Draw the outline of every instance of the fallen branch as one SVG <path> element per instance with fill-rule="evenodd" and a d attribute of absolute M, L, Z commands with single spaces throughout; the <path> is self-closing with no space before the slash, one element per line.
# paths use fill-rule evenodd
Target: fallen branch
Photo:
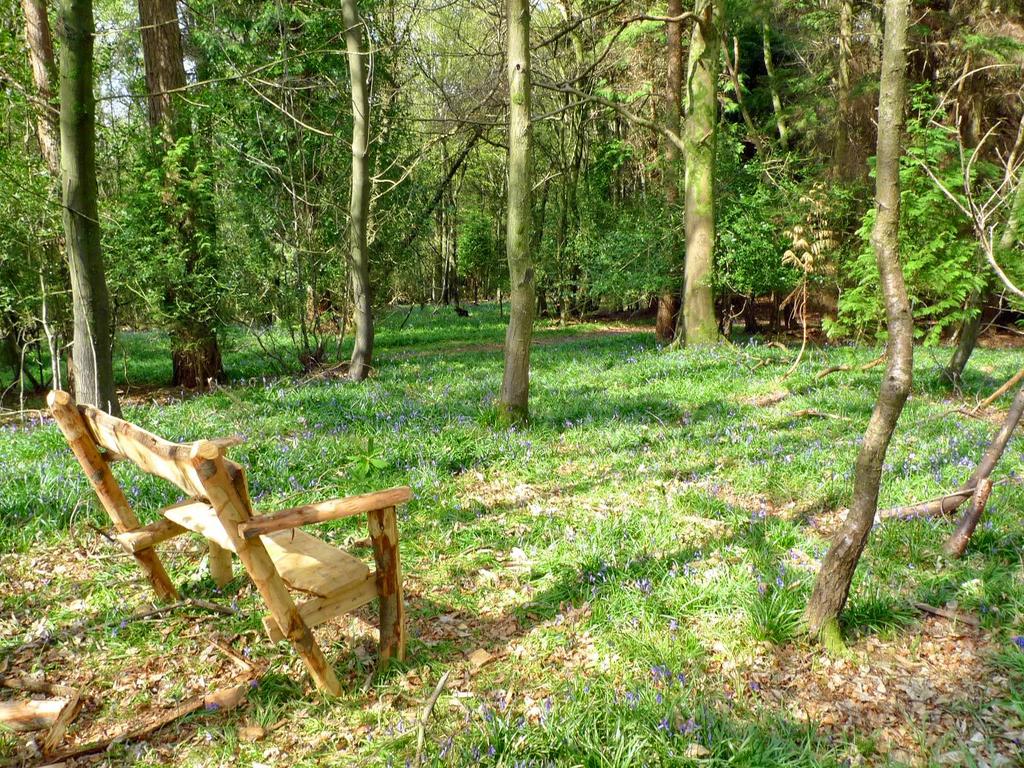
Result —
<path fill-rule="evenodd" d="M 844 365 L 832 366 L 823 370 L 816 375 L 816 379 L 821 380 L 833 373 L 837 372 L 857 370 L 863 372 L 874 368 L 883 363 L 886 359 L 886 355 L 884 352 L 881 356 L 869 362 L 859 366 Z"/>
<path fill-rule="evenodd" d="M 839 420 L 850 421 L 849 417 L 823 412 L 813 409 L 802 409 L 787 415 L 787 419 L 794 419 L 807 417 L 826 418 Z"/>
<path fill-rule="evenodd" d="M 955 621 L 958 621 L 974 627 L 980 626 L 980 621 L 975 617 L 957 612 L 929 605 L 925 603 L 915 602 L 914 605 L 920 611 Z"/>
<path fill-rule="evenodd" d="M 95 618 L 79 621 L 56 631 L 42 635 L 34 640 L 30 640 L 11 653 L 16 653 L 21 651 L 45 647 L 65 639 L 78 636 L 97 626 L 115 627 L 121 623 L 122 619 L 117 619 L 107 622 L 103 622 Z M 197 598 L 190 598 L 173 603 L 141 611 L 126 617 L 123 621 L 129 623 L 157 617 L 185 607 L 192 607 L 224 615 L 231 616 L 237 615 L 237 610 L 205 600 Z"/>
<path fill-rule="evenodd" d="M 440 678 L 431 696 L 427 702 L 422 712 L 417 730 L 417 740 L 416 753 L 414 765 L 420 765 L 424 746 L 426 725 L 431 715 L 435 705 L 447 682 L 451 672 L 450 668 Z"/>
<path fill-rule="evenodd" d="M 1024 368 L 1022 368 L 987 398 L 977 405 L 973 410 L 974 414 L 987 407 L 993 402 L 1007 392 L 1024 378 Z"/>
<path fill-rule="evenodd" d="M 907 507 L 898 507 L 882 512 L 882 516 L 911 517 L 942 515 L 954 512 L 968 499 L 972 497 L 980 481 L 989 477 L 1002 455 L 1010 438 L 1024 413 L 1024 386 L 1017 393 L 1004 421 L 972 475 L 964 485 L 955 492 L 932 500 Z"/>
<path fill-rule="evenodd" d="M 135 726 L 97 741 L 78 746 L 50 756 L 53 761 L 67 760 L 106 750 L 112 744 L 143 739 L 172 722 L 186 715 L 203 708 L 213 711 L 225 711 L 235 708 L 244 701 L 250 688 L 251 680 L 246 681 L 225 689 L 193 697 L 172 708 L 151 722 Z"/>

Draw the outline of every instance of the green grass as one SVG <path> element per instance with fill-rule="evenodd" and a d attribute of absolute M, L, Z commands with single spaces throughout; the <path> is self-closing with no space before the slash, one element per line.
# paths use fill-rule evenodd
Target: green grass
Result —
<path fill-rule="evenodd" d="M 90 616 L 96 620 L 76 644 L 61 641 L 31 664 L 57 678 L 91 670 L 100 689 L 111 686 L 105 707 L 82 718 L 124 718 L 127 695 L 113 683 L 164 662 L 180 684 L 149 690 L 135 705 L 182 696 L 218 671 L 216 656 L 202 655 L 213 630 L 269 667 L 245 710 L 190 718 L 149 748 L 117 748 L 108 761 L 162 765 L 171 753 L 179 764 L 274 762 L 262 755 L 273 745 L 294 765 L 402 765 L 415 754 L 415 717 L 442 671 L 457 669 L 427 728 L 425 761 L 436 765 L 677 765 L 820 766 L 901 761 L 876 749 L 874 731 L 829 729 L 758 690 L 752 674 L 758 660 L 784 652 L 820 657 L 802 638 L 799 621 L 837 509 L 848 503 L 854 456 L 877 390 L 881 369 L 814 378 L 824 366 L 870 361 L 879 350 L 853 347 L 812 348 L 789 381 L 779 382 L 791 353 L 742 340 L 735 349 L 661 350 L 647 329 L 595 336 L 598 326 L 539 326 L 532 362 L 530 425 L 520 429 L 495 428 L 492 405 L 501 379 L 503 321 L 490 306 L 465 319 L 416 310 L 400 332 L 401 312 L 386 319 L 378 337 L 375 377 L 361 385 L 331 379 L 306 383 L 272 374 L 245 336 L 230 336 L 225 351 L 231 385 L 209 394 L 153 393 L 126 406 L 126 417 L 180 442 L 241 432 L 248 441 L 230 454 L 247 467 L 253 499 L 263 509 L 409 483 L 416 494 L 399 519 L 412 635 L 408 663 L 364 685 L 373 666 L 373 645 L 365 634 L 334 630 L 324 636 L 346 691 L 334 702 L 316 697 L 285 647 L 272 647 L 260 635 L 260 604 L 242 578 L 219 594 L 200 566 L 199 544 L 166 547 L 168 569 L 186 594 L 238 604 L 238 617 L 173 615 L 152 623 L 120 622 L 148 600 L 133 564 L 92 530 L 109 525 L 54 426 L 4 426 L 0 442 L 0 659 L 26 640 Z M 951 523 L 941 520 L 889 521 L 876 526 L 856 579 L 842 627 L 856 654 L 861 643 L 914 641 L 920 631 L 915 600 L 977 614 L 999 652 L 983 659 L 986 670 L 1009 680 L 997 705 L 1009 724 L 1024 718 L 1024 653 L 1009 639 L 1024 629 L 1019 486 L 999 485 L 964 560 L 948 564 L 940 552 Z M 964 481 L 995 427 L 959 414 L 939 372 L 947 351 L 919 350 L 914 389 L 888 455 L 881 506 L 934 497 Z M 122 334 L 128 383 L 150 389 L 169 375 L 166 340 L 147 334 Z M 965 398 L 986 395 L 1020 366 L 1012 352 L 979 350 L 964 382 Z M 117 465 L 116 471 L 144 520 L 177 497 L 165 484 Z M 321 525 L 318 533 L 339 544 L 363 536 L 361 520 Z M 268 727 L 285 723 L 259 743 L 239 742 L 236 730 L 247 721 Z M 950 745 L 929 739 L 925 725 L 917 760 L 935 760 Z M 464 656 L 481 647 L 499 657 L 478 671 L 468 670 Z M 997 474 L 1021 473 L 1021 451 L 1012 443 Z M 784 389 L 791 394 L 774 405 L 755 405 L 756 398 Z M 792 417 L 807 408 L 840 418 Z M 777 361 L 750 372 L 759 357 Z M 15 742 L 0 734 L 0 754 Z"/>

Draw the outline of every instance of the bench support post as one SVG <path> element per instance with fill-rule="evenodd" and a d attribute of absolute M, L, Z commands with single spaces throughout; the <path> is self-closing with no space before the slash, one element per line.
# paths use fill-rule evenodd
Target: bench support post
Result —
<path fill-rule="evenodd" d="M 246 540 L 238 532 L 239 523 L 246 521 L 251 515 L 247 499 L 243 500 L 227 472 L 218 447 L 210 442 L 199 442 L 193 449 L 193 466 L 199 483 L 204 487 L 208 499 L 234 543 L 238 556 L 269 609 L 276 624 L 305 664 L 318 689 L 332 697 L 340 694 L 340 685 L 335 674 L 293 601 L 271 558 L 260 539 Z M 240 479 L 237 484 L 244 487 L 244 480 Z"/>
<path fill-rule="evenodd" d="M 101 456 L 84 420 L 68 393 L 61 391 L 52 391 L 48 397 L 48 405 L 69 446 L 85 472 L 103 506 L 120 534 L 138 529 L 140 524 L 112 473 L 106 460 Z M 134 556 L 160 600 L 169 601 L 177 599 L 177 593 L 154 548 L 145 548 L 134 552 Z"/>
<path fill-rule="evenodd" d="M 368 524 L 376 565 L 377 590 L 379 595 L 380 639 L 379 653 L 382 664 L 392 658 L 404 660 L 406 647 L 405 620 L 396 512 L 394 507 L 368 512 Z"/>

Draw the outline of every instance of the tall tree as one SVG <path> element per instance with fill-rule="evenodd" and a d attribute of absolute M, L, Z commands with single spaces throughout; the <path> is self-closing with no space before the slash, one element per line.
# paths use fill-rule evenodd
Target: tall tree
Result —
<path fill-rule="evenodd" d="M 109 301 L 101 249 L 95 155 L 95 100 L 93 89 L 94 20 L 91 0 L 63 0 L 59 7 L 62 50 L 60 62 L 60 145 L 64 232 L 71 282 L 74 324 L 72 355 L 72 379 L 77 400 L 116 414 L 120 411 L 114 386 L 112 355 L 112 330 Z"/>
<path fill-rule="evenodd" d="M 362 48 L 362 21 L 359 15 L 356 0 L 343 0 L 342 6 L 348 64 L 350 70 L 353 124 L 350 211 L 350 266 L 353 296 L 355 327 L 355 341 L 350 361 L 349 375 L 353 379 L 362 381 L 370 374 L 374 337 L 370 284 L 367 234 L 370 188 L 369 161 L 369 89 L 366 56 Z"/>
<path fill-rule="evenodd" d="M 667 57 L 667 68 L 664 123 L 668 129 L 676 135 L 680 134 L 681 112 L 681 97 L 683 73 L 682 44 L 683 21 L 666 21 Z M 659 340 L 667 342 L 672 340 L 679 311 L 679 291 L 669 289 L 662 292 L 659 297 L 656 324 L 656 335 Z M 671 141 L 665 141 L 665 164 L 663 173 L 666 199 L 670 216 L 674 216 L 678 203 L 678 169 L 680 153 L 677 145 Z M 667 16 L 674 19 L 683 15 L 682 0 L 668 0 Z M 675 267 L 675 247 L 669 257 Z"/>
<path fill-rule="evenodd" d="M 506 249 L 511 287 L 509 320 L 504 347 L 504 374 L 498 401 L 499 414 L 510 422 L 524 421 L 528 415 L 529 381 L 529 362 L 535 307 L 535 273 L 530 246 L 532 203 L 532 128 L 530 116 L 531 90 L 529 29 L 530 25 L 529 0 L 507 0 L 507 73 L 509 92 L 508 191 Z"/>
<path fill-rule="evenodd" d="M 21 0 L 26 24 L 26 38 L 33 81 L 38 99 L 36 126 L 40 150 L 47 167 L 55 181 L 59 184 L 60 174 L 59 116 L 54 97 L 57 74 L 50 26 L 45 0 Z"/>
<path fill-rule="evenodd" d="M 842 648 L 838 617 L 847 599 L 856 567 L 867 541 L 875 518 L 883 464 L 890 440 L 912 386 L 913 342 L 913 321 L 901 266 L 899 248 L 900 182 L 899 170 L 906 94 L 908 0 L 885 0 L 883 49 L 880 79 L 876 172 L 876 216 L 871 238 L 875 252 L 886 311 L 888 335 L 886 372 L 856 462 L 852 503 L 844 524 L 835 537 L 819 571 L 805 615 L 809 631 L 833 649 Z"/>
<path fill-rule="evenodd" d="M 688 345 L 714 343 L 718 337 L 711 281 L 716 238 L 714 187 L 716 140 L 718 119 L 717 86 L 720 44 L 719 31 L 723 10 L 723 0 L 696 0 L 694 13 L 697 18 L 691 36 L 686 81 L 686 119 L 684 134 L 686 160 L 685 181 L 685 229 L 686 245 L 682 321 L 677 327 L 677 339 Z"/>
<path fill-rule="evenodd" d="M 188 142 L 174 172 L 165 172 L 166 197 L 173 202 L 165 207 L 169 229 L 177 231 L 184 257 L 184 278 L 169 289 L 167 297 L 172 326 L 172 384 L 194 388 L 223 376 L 221 356 L 212 316 L 215 310 L 215 222 L 210 202 L 195 194 L 189 183 L 196 171 L 195 147 L 191 140 L 192 128 L 189 114 L 182 104 L 181 93 L 186 83 L 182 43 L 176 0 L 139 0 L 138 4 L 146 79 L 149 122 L 157 137 L 158 154 L 162 163 L 167 151 L 183 140 Z"/>

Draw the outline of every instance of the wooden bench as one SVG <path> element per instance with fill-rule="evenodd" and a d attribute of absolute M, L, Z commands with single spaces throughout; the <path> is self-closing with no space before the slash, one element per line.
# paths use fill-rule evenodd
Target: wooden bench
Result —
<path fill-rule="evenodd" d="M 68 392 L 52 391 L 48 398 L 50 410 L 117 530 L 116 540 L 137 560 L 160 600 L 173 600 L 178 596 L 155 550 L 155 545 L 191 530 L 208 540 L 210 573 L 220 587 L 232 578 L 231 554 L 235 552 L 270 610 L 263 623 L 272 641 L 287 639 L 306 665 L 318 689 L 334 696 L 340 692 L 339 683 L 311 632 L 310 628 L 379 598 L 381 661 L 405 656 L 404 612 L 395 506 L 411 499 L 410 488 L 404 487 L 293 508 L 262 516 L 253 512 L 243 468 L 223 456 L 229 446 L 243 442 L 239 437 L 177 444 L 162 439 L 130 423 L 87 405 L 76 405 Z M 162 510 L 158 521 L 142 526 L 109 468 L 112 461 L 129 460 L 143 471 L 167 480 L 188 495 L 187 499 Z M 300 530 L 298 526 L 366 513 L 376 569 L 372 571 L 362 560 Z M 299 605 L 294 602 L 289 590 L 305 596 Z"/>

